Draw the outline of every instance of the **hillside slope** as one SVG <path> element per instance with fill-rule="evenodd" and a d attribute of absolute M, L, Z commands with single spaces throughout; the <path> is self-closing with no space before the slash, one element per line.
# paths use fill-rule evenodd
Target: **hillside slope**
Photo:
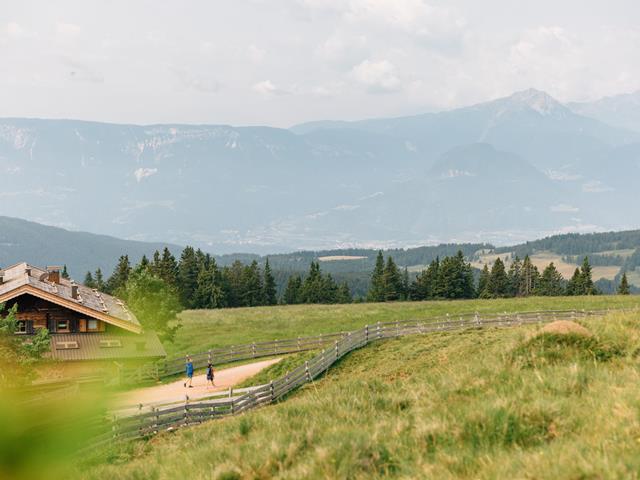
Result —
<path fill-rule="evenodd" d="M 101 268 L 106 277 L 111 273 L 120 255 L 128 254 L 131 262 L 137 262 L 145 254 L 150 258 L 156 249 L 162 250 L 166 244 L 173 252 L 180 252 L 180 247 L 168 244 L 131 241 L 84 232 L 75 232 L 14 218 L 0 216 L 0 266 L 5 266 L 24 261 L 43 267 L 49 265 L 67 265 L 69 272 L 75 280 L 82 281 L 86 272 Z"/>
<path fill-rule="evenodd" d="M 640 469 L 637 444 L 640 433 L 637 393 L 638 364 L 634 356 L 640 344 L 637 314 L 591 320 L 583 324 L 594 336 L 548 334 L 532 338 L 538 327 L 444 333 L 382 342 L 353 353 L 326 376 L 277 405 L 159 437 L 148 443 L 125 446 L 79 466 L 79 474 L 83 479 L 176 478 L 189 471 L 190 478 L 440 478 L 630 478 Z"/>

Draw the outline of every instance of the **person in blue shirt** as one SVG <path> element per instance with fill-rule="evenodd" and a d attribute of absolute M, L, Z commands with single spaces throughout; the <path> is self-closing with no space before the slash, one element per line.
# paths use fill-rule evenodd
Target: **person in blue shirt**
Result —
<path fill-rule="evenodd" d="M 183 384 L 186 389 L 188 385 L 189 388 L 193 388 L 192 383 L 194 371 L 194 367 L 192 361 L 190 357 L 187 357 L 186 369 L 187 381 Z"/>
<path fill-rule="evenodd" d="M 209 384 L 209 382 L 213 388 L 214 384 L 214 371 L 212 363 L 208 363 L 206 374 L 207 383 Z"/>

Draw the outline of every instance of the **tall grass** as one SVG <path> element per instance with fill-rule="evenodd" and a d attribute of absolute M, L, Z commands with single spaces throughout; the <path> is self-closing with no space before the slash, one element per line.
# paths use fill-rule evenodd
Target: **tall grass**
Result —
<path fill-rule="evenodd" d="M 442 333 L 384 341 L 350 354 L 326 375 L 279 404 L 234 417 L 162 435 L 147 443 L 139 442 L 111 450 L 86 462 L 79 469 L 79 477 L 119 479 L 140 478 L 290 478 L 527 478 L 637 478 L 640 471 L 640 370 L 640 317 L 636 314 L 614 314 L 605 319 L 590 319 L 581 323 L 592 332 L 596 347 L 617 353 L 607 356 L 584 354 L 584 350 L 595 346 L 546 336 L 542 346 L 533 340 L 538 326 Z M 522 362 L 522 357 L 536 356 L 550 348 L 560 353 L 552 361 Z"/>

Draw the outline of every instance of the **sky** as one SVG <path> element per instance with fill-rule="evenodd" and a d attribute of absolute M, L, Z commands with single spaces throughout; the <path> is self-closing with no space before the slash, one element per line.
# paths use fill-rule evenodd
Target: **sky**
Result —
<path fill-rule="evenodd" d="M 531 87 L 545 91 L 562 101 L 583 101 L 640 90 L 640 3 L 636 0 L 538 0 L 534 1 L 488 0 L 184 0 L 178 2 L 142 0 L 56 0 L 3 0 L 0 10 L 0 117 L 66 118 L 136 124 L 171 123 L 290 126 L 305 121 L 328 119 L 351 120 L 372 117 L 397 116 L 449 109 L 496 98 Z"/>

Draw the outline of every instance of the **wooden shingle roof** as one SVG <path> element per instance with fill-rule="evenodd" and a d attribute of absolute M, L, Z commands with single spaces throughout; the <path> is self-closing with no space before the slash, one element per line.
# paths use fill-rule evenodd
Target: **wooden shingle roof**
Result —
<path fill-rule="evenodd" d="M 25 263 L 21 263 L 4 269 L 0 269 L 0 276 L 2 280 L 0 287 L 0 304 L 24 294 L 30 294 L 83 314 L 89 317 L 98 319 L 131 332 L 142 333 L 142 328 L 136 317 L 126 306 L 123 302 L 115 297 L 81 285 L 76 285 L 70 280 L 60 278 L 58 282 L 50 282 L 46 270 Z M 73 285 L 77 290 L 77 295 L 74 299 L 72 291 Z"/>
<path fill-rule="evenodd" d="M 126 333 L 118 334 L 93 333 L 57 334 L 51 337 L 51 358 L 59 360 L 69 361 L 102 360 L 152 359 L 165 357 L 166 353 L 156 334 L 152 332 L 144 332 L 140 334 L 130 334 Z"/>

